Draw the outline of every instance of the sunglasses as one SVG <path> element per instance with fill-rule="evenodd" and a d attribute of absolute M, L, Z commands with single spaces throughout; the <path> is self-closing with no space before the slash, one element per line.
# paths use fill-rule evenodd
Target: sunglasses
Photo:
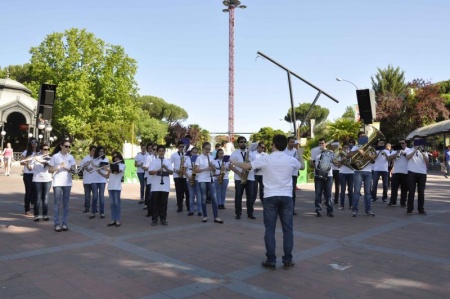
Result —
<path fill-rule="evenodd" d="M 47 151 L 50 149 L 48 148 L 42 148 L 42 150 Z"/>
<path fill-rule="evenodd" d="M 66 148 L 69 148 L 70 150 L 71 146 L 69 145 L 62 145 Z"/>
<path fill-rule="evenodd" d="M 158 148 L 153 148 L 153 151 L 156 151 L 157 149 Z"/>
<path fill-rule="evenodd" d="M 241 141 L 238 143 L 246 143 L 246 141 Z"/>
<path fill-rule="evenodd" d="M 29 143 L 31 144 L 37 144 L 38 142 L 34 140 Z"/>
<path fill-rule="evenodd" d="M 400 142 L 400 144 L 405 144 L 405 142 Z"/>

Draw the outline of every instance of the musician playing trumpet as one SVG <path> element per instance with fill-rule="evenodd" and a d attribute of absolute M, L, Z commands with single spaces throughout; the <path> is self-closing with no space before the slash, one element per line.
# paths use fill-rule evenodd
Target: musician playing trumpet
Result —
<path fill-rule="evenodd" d="M 405 208 L 406 204 L 408 191 L 408 183 L 407 179 L 408 169 L 408 161 L 406 157 L 406 152 L 408 149 L 407 144 L 405 139 L 400 139 L 399 143 L 400 145 L 400 149 L 394 150 L 391 156 L 394 157 L 393 162 L 394 162 L 392 174 L 391 189 L 391 194 L 390 201 L 388 205 L 389 206 L 393 207 L 397 205 L 398 190 L 400 186 L 401 191 L 400 196 L 400 205 Z"/>
<path fill-rule="evenodd" d="M 388 174 L 389 176 L 388 167 L 389 161 L 395 160 L 395 156 L 391 155 L 389 151 L 385 147 L 385 140 L 381 139 L 377 141 L 377 145 L 376 150 L 377 155 L 373 165 L 371 197 L 373 202 L 377 200 L 377 189 L 380 176 L 381 176 L 383 185 L 383 190 L 382 201 L 387 203 L 388 179 Z"/>
<path fill-rule="evenodd" d="M 214 223 L 223 223 L 223 220 L 218 217 L 218 209 L 217 202 L 215 185 L 214 181 L 215 179 L 214 175 L 215 169 L 214 165 L 211 163 L 212 157 L 210 154 L 211 148 L 211 144 L 208 142 L 204 142 L 202 145 L 202 154 L 198 156 L 195 162 L 194 171 L 197 174 L 196 178 L 197 178 L 200 190 L 202 207 L 203 217 L 202 222 L 205 223 L 207 222 L 207 213 L 206 204 L 207 190 L 209 190 L 210 197 L 212 202 L 212 206 L 214 218 Z"/>
<path fill-rule="evenodd" d="M 169 175 L 173 174 L 172 161 L 165 158 L 166 147 L 162 145 L 158 145 L 156 150 L 157 156 L 151 163 L 149 168 L 149 172 L 151 181 L 151 200 L 152 208 L 151 206 L 152 216 L 152 226 L 156 226 L 159 218 L 162 225 L 168 225 L 166 218 L 167 218 L 167 210 L 168 198 L 170 190 L 170 182 Z"/>

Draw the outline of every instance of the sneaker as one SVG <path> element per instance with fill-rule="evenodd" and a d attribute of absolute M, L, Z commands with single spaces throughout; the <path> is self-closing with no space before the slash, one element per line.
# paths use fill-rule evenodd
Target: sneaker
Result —
<path fill-rule="evenodd" d="M 401 203 L 400 205 L 401 207 L 405 207 L 407 205 L 405 203 Z"/>
<path fill-rule="evenodd" d="M 161 224 L 164 226 L 167 226 L 168 224 L 169 223 L 165 220 L 161 220 Z"/>
<path fill-rule="evenodd" d="M 183 209 L 182 208 L 178 208 L 176 212 L 179 213 L 183 211 Z"/>
<path fill-rule="evenodd" d="M 334 218 L 334 214 L 332 213 L 327 213 L 327 216 L 332 218 L 333 216 Z"/>
<path fill-rule="evenodd" d="M 198 216 L 202 216 L 202 213 L 200 212 L 198 212 Z"/>
<path fill-rule="evenodd" d="M 384 203 L 387 202 L 387 198 L 383 199 L 382 200 Z"/>
<path fill-rule="evenodd" d="M 426 211 L 423 210 L 418 212 L 420 213 L 418 214 L 423 215 L 427 215 Z"/>
<path fill-rule="evenodd" d="M 208 221 L 207 217 L 204 217 L 202 220 L 203 223 L 206 223 Z"/>
<path fill-rule="evenodd" d="M 67 225 L 65 224 L 62 225 L 62 230 L 64 231 L 68 231 L 69 230 Z"/>
<path fill-rule="evenodd" d="M 60 226 L 58 225 L 57 224 L 54 228 L 55 231 L 58 232 L 62 232 L 62 230 Z"/>
<path fill-rule="evenodd" d="M 321 213 L 318 211 L 316 211 L 316 217 L 321 217 Z"/>
<path fill-rule="evenodd" d="M 344 206 L 341 206 L 337 209 L 341 210 L 344 210 Z"/>
<path fill-rule="evenodd" d="M 151 226 L 156 226 L 157 224 L 157 222 L 156 221 L 152 221 Z"/>
<path fill-rule="evenodd" d="M 284 264 L 283 268 L 286 270 L 293 268 L 295 264 L 293 261 L 288 261 L 290 262 L 284 262 Z"/>
<path fill-rule="evenodd" d="M 375 216 L 375 214 L 371 211 L 363 213 L 367 216 Z"/>
<path fill-rule="evenodd" d="M 390 207 L 394 207 L 397 205 L 393 203 L 389 203 L 388 206 Z"/>
<path fill-rule="evenodd" d="M 220 218 L 214 218 L 214 222 L 216 223 L 223 224 L 224 223 L 222 219 Z"/>
<path fill-rule="evenodd" d="M 266 261 L 262 261 L 261 264 L 264 268 L 271 270 L 275 270 L 276 268 L 275 264 L 270 263 Z"/>
<path fill-rule="evenodd" d="M 188 215 L 189 216 L 193 216 L 195 214 L 193 212 L 189 212 Z"/>
<path fill-rule="evenodd" d="M 140 199 L 138 203 L 139 204 L 143 204 L 144 203 L 144 199 Z"/>
<path fill-rule="evenodd" d="M 85 209 L 84 208 L 83 213 L 87 213 L 91 210 L 88 209 Z"/>
<path fill-rule="evenodd" d="M 352 212 L 352 217 L 357 217 L 357 212 L 355 211 Z"/>
<path fill-rule="evenodd" d="M 100 218 L 104 219 L 105 217 L 105 215 L 104 214 L 100 214 Z"/>
<path fill-rule="evenodd" d="M 89 219 L 94 219 L 95 218 L 95 214 L 91 214 L 89 217 Z"/>
<path fill-rule="evenodd" d="M 45 221 L 49 221 L 49 217 L 45 215 L 43 217 L 44 222 Z"/>
<path fill-rule="evenodd" d="M 34 222 L 39 222 L 40 221 L 40 217 L 39 216 L 35 216 L 34 218 Z"/>

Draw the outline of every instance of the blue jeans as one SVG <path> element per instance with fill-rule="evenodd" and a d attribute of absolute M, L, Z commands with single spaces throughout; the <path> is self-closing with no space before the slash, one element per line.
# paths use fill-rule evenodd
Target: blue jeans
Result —
<path fill-rule="evenodd" d="M 346 187 L 348 191 L 347 191 L 349 195 L 349 207 L 353 206 L 352 205 L 353 194 L 354 178 L 354 174 L 352 173 L 340 173 L 339 175 L 340 189 L 340 203 L 341 207 L 345 207 L 345 203 Z"/>
<path fill-rule="evenodd" d="M 292 261 L 293 237 L 293 202 L 292 197 L 282 196 L 276 196 L 272 197 L 264 197 L 263 205 L 264 209 L 263 211 L 265 230 L 264 240 L 265 242 L 267 262 L 271 264 L 276 264 L 276 254 L 275 256 L 276 242 L 275 236 L 277 217 L 279 216 L 282 227 L 283 235 L 283 249 L 284 255 L 282 258 L 283 263 Z"/>
<path fill-rule="evenodd" d="M 225 204 L 226 194 L 227 188 L 229 183 L 229 179 L 224 179 L 221 185 L 220 183 L 219 185 L 218 180 L 215 180 L 216 196 L 218 203 L 218 205 L 223 205 Z"/>
<path fill-rule="evenodd" d="M 352 203 L 352 210 L 358 213 L 358 209 L 359 199 L 361 195 L 361 190 L 362 182 L 364 182 L 364 196 L 365 212 L 367 213 L 371 211 L 371 195 L 370 190 L 372 178 L 372 172 L 366 171 L 355 171 L 354 174 L 354 195 Z"/>
<path fill-rule="evenodd" d="M 105 183 L 92 183 L 92 191 L 93 195 L 92 206 L 91 214 L 95 214 L 99 212 L 100 214 L 104 214 L 104 197 Z M 99 202 L 99 209 L 98 211 L 97 204 L 98 200 Z"/>
<path fill-rule="evenodd" d="M 385 171 L 373 171 L 372 186 L 371 194 L 372 198 L 372 199 L 376 200 L 377 189 L 380 176 L 381 176 L 383 185 L 383 194 L 382 199 L 384 202 L 387 198 L 388 184 L 388 179 L 389 173 Z"/>
<path fill-rule="evenodd" d="M 212 204 L 214 218 L 218 218 L 218 209 L 216 195 L 215 184 L 210 182 L 198 182 L 201 194 L 201 198 L 203 217 L 207 217 L 206 201 L 207 195 L 207 187 L 209 190 L 210 196 Z"/>
<path fill-rule="evenodd" d="M 138 179 L 139 179 L 140 187 L 140 200 L 144 200 L 144 192 L 146 187 L 146 183 L 144 177 L 145 173 L 143 172 L 141 173 L 137 173 Z"/>
<path fill-rule="evenodd" d="M 240 180 L 235 180 L 235 214 L 237 215 L 241 215 L 242 213 L 242 197 L 245 189 L 246 197 L 247 215 L 253 215 L 254 209 L 254 203 L 255 199 L 253 195 L 254 187 L 254 181 L 248 180 L 247 181 L 245 185 L 242 185 Z"/>
<path fill-rule="evenodd" d="M 88 210 L 90 209 L 91 202 L 92 186 L 91 184 L 83 184 L 84 188 L 84 198 L 85 196 L 84 208 Z"/>
<path fill-rule="evenodd" d="M 187 184 L 189 189 L 189 197 L 190 195 L 189 202 L 189 211 L 191 212 L 198 211 L 196 212 L 200 212 L 202 211 L 201 202 L 201 196 L 197 195 L 200 193 L 199 190 L 199 185 L 197 181 L 196 180 L 193 186 L 188 182 Z"/>
<path fill-rule="evenodd" d="M 333 177 L 329 176 L 328 175 L 327 179 L 323 179 L 315 177 L 314 179 L 315 187 L 315 211 L 318 212 L 322 210 L 321 199 L 322 192 L 324 194 L 326 202 L 327 214 L 333 212 L 333 204 L 331 200 L 331 193 L 333 181 Z"/>
<path fill-rule="evenodd" d="M 121 220 L 121 199 L 120 201 L 121 190 L 108 190 L 109 194 L 110 204 L 111 214 L 111 218 L 113 222 L 120 222 Z"/>
<path fill-rule="evenodd" d="M 62 221 L 62 225 L 67 225 L 67 220 L 69 208 L 69 199 L 71 190 L 71 186 L 59 186 L 57 187 L 53 187 L 54 195 L 54 225 L 60 225 L 59 213 L 61 204 L 62 202 L 63 210 Z"/>
<path fill-rule="evenodd" d="M 39 216 L 39 212 L 41 204 L 42 204 L 42 215 L 47 217 L 48 213 L 48 197 L 49 193 L 52 183 L 51 181 L 48 182 L 33 182 L 33 186 L 35 193 L 34 216 Z"/>

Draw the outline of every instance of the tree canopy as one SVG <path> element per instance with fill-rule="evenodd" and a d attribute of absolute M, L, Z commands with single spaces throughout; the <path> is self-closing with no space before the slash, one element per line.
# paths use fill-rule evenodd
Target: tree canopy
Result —
<path fill-rule="evenodd" d="M 305 120 L 304 128 L 298 128 L 303 132 L 308 136 L 310 130 L 311 124 L 311 119 L 315 119 L 317 125 L 324 121 L 328 117 L 329 113 L 329 109 L 322 107 L 319 105 L 315 105 L 306 119 L 305 118 L 310 107 L 312 103 L 300 103 L 298 107 L 295 107 L 295 114 L 296 120 L 302 121 L 304 118 Z M 291 110 L 290 108 L 284 118 L 284 121 L 291 122 Z"/>
<path fill-rule="evenodd" d="M 270 153 L 271 151 L 271 147 L 272 141 L 274 136 L 279 134 L 283 135 L 287 135 L 283 131 L 279 130 L 275 130 L 270 127 L 263 127 L 256 133 L 251 135 L 249 139 L 252 142 L 259 142 L 263 141 L 265 144 L 268 152 Z"/>
<path fill-rule="evenodd" d="M 395 68 L 390 64 L 386 69 L 382 69 L 378 68 L 378 72 L 375 77 L 371 76 L 372 85 L 373 91 L 374 89 L 376 95 L 385 95 L 390 94 L 394 96 L 400 96 L 405 93 L 405 87 L 406 87 L 405 83 L 404 72 L 399 67 Z"/>

